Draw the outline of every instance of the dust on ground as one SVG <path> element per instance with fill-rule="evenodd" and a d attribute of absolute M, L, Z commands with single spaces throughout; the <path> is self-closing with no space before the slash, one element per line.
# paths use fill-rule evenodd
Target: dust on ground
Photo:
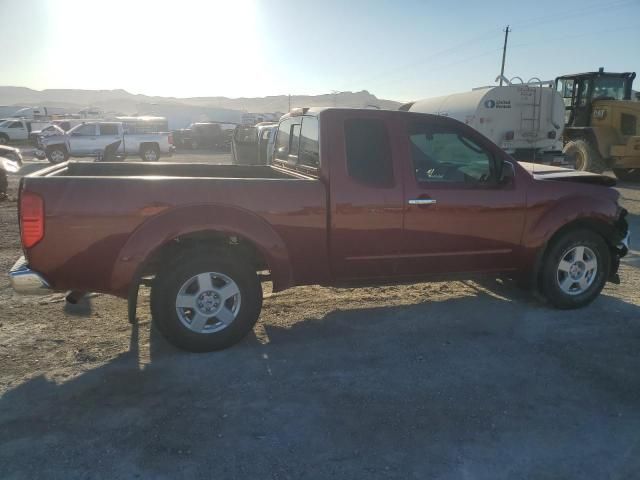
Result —
<path fill-rule="evenodd" d="M 61 294 L 23 298 L 12 293 L 5 275 L 0 280 L 0 478 L 285 478 L 469 478 L 480 479 L 535 478 L 635 478 L 640 468 L 640 361 L 640 258 L 637 241 L 620 270 L 622 285 L 608 284 L 600 298 L 587 308 L 573 311 L 555 311 L 507 282 L 492 280 L 438 283 L 354 289 L 301 287 L 272 295 L 267 288 L 263 313 L 253 335 L 229 350 L 208 354 L 189 354 L 172 348 L 150 326 L 147 288 L 141 291 L 138 323 L 128 324 L 125 301 L 102 295 L 91 296 L 77 306 L 66 305 Z M 12 176 L 12 200 L 0 203 L 0 272 L 6 272 L 20 254 L 15 197 L 17 178 Z M 640 186 L 625 184 L 620 189 L 634 232 L 640 232 Z M 24 171 L 48 165 L 32 163 Z"/>

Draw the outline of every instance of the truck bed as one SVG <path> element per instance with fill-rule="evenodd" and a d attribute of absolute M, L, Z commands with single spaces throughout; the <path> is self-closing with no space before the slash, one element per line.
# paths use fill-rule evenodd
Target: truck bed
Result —
<path fill-rule="evenodd" d="M 272 262 L 288 266 L 279 269 L 280 277 L 274 279 L 274 284 L 285 288 L 293 283 L 320 283 L 328 274 L 327 229 L 327 195 L 323 181 L 270 166 L 250 166 L 164 163 L 107 163 L 69 162 L 50 167 L 23 178 L 21 191 L 38 194 L 44 202 L 44 239 L 25 252 L 30 266 L 52 281 L 54 289 L 81 289 L 125 296 L 132 276 L 145 257 L 168 242 L 183 236 L 211 230 L 248 239 Z"/>

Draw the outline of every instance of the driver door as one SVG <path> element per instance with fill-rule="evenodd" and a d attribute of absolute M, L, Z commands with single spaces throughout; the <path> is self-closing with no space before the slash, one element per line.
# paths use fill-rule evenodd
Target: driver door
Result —
<path fill-rule="evenodd" d="M 497 179 L 499 167 L 505 158 L 512 162 L 501 150 L 472 129 L 436 119 L 428 120 L 421 119 L 407 122 L 407 133 L 403 143 L 408 161 L 404 173 L 405 199 L 402 266 L 403 273 L 417 276 L 441 273 L 483 271 L 504 271 L 516 268 L 517 262 L 515 253 L 519 247 L 524 223 L 525 201 L 524 188 L 516 188 L 517 178 L 511 178 L 509 182 L 500 184 Z"/>
<path fill-rule="evenodd" d="M 86 155 L 92 153 L 96 147 L 97 135 L 97 124 L 83 124 L 70 132 L 69 139 L 69 152 L 73 155 Z"/>

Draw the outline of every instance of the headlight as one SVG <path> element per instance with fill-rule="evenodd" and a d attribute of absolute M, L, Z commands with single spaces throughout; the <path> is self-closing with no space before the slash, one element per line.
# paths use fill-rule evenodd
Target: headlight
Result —
<path fill-rule="evenodd" d="M 605 109 L 595 109 L 593 112 L 593 117 L 596 119 L 603 119 L 605 118 L 607 114 L 607 110 Z"/>

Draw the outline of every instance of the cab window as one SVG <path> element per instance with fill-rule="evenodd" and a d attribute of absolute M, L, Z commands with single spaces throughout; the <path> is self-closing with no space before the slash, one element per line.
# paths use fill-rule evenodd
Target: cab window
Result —
<path fill-rule="evenodd" d="M 491 184 L 494 177 L 492 173 L 493 158 L 492 154 L 479 145 L 472 139 L 455 131 L 426 125 L 415 125 L 409 135 L 409 139 L 415 177 L 418 182 L 435 183 L 461 183 L 471 185 Z"/>
<path fill-rule="evenodd" d="M 77 136 L 94 136 L 96 133 L 96 125 L 94 124 L 87 124 L 79 126 L 72 131 L 72 135 Z"/>

